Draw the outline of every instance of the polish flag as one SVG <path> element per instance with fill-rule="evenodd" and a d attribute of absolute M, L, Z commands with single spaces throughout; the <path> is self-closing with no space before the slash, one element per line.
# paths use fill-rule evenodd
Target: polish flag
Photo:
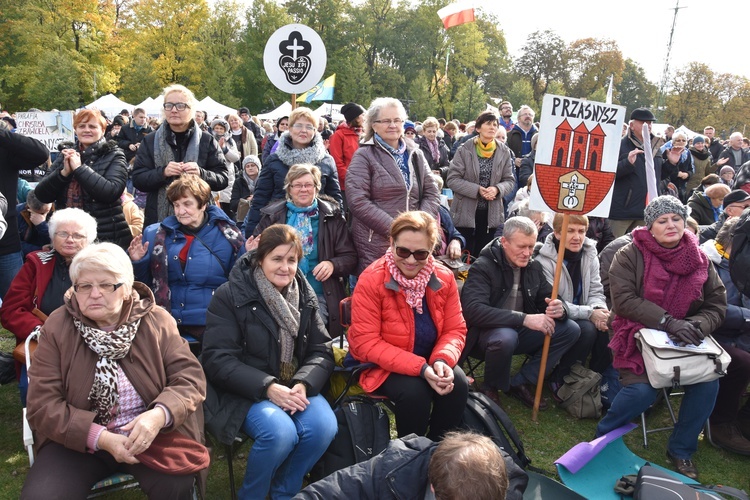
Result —
<path fill-rule="evenodd" d="M 475 21 L 475 15 L 473 2 L 461 1 L 450 4 L 436 12 L 441 19 L 446 29 L 466 23 Z"/>

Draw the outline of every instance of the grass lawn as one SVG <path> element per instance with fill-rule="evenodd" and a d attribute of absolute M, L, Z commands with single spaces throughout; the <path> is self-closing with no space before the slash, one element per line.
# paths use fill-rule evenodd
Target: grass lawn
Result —
<path fill-rule="evenodd" d="M 531 420 L 531 411 L 516 400 L 503 398 L 504 406 L 520 433 L 533 465 L 549 471 L 556 470 L 552 462 L 576 443 L 593 439 L 596 420 L 578 420 L 568 415 L 565 411 L 551 405 L 550 409 L 540 413 L 536 423 Z M 28 458 L 22 446 L 21 411 L 17 388 L 12 384 L 0 387 L 0 426 L 4 431 L 0 436 L 0 499 L 18 499 L 28 468 Z M 709 484 L 723 484 L 750 490 L 750 458 L 729 453 L 713 447 L 702 438 L 694 458 L 701 474 L 701 482 Z M 635 453 L 654 463 L 666 466 L 665 451 L 669 431 L 649 434 L 649 448 L 644 450 L 640 428 L 626 435 L 625 442 Z M 212 462 L 207 489 L 207 499 L 230 499 L 226 461 L 223 455 L 223 447 L 214 447 L 212 455 Z M 670 422 L 666 406 L 662 404 L 653 410 L 647 421 L 650 428 L 666 427 Z M 245 443 L 234 460 L 235 480 L 239 484 L 244 473 L 246 455 L 250 445 Z M 15 342 L 7 331 L 0 330 L 0 350 L 10 351 Z M 109 498 L 121 499 L 146 498 L 141 493 L 131 491 L 112 494 Z M 680 397 L 674 397 L 673 402 L 676 411 L 679 404 Z"/>

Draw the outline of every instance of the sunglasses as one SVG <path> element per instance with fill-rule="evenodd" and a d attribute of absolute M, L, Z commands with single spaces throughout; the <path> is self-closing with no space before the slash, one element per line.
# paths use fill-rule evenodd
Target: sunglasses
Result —
<path fill-rule="evenodd" d="M 421 261 L 425 260 L 429 257 L 430 253 L 428 250 L 423 250 L 411 251 L 404 247 L 396 246 L 395 251 L 396 255 L 401 258 L 406 259 L 413 255 L 416 260 Z"/>

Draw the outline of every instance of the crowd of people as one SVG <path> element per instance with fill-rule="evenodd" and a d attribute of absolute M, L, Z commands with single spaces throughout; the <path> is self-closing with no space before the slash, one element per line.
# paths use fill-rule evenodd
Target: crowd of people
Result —
<path fill-rule="evenodd" d="M 634 336 L 642 327 L 664 330 L 675 343 L 697 345 L 711 333 L 733 357 L 725 378 L 688 386 L 665 453 L 676 470 L 695 479 L 699 433 L 709 419 L 713 440 L 728 451 L 750 456 L 750 402 L 742 403 L 750 378 L 750 301 L 731 281 L 732 238 L 740 216 L 750 205 L 750 151 L 737 131 L 723 145 L 710 125 L 693 138 L 668 129 L 665 137 L 645 133 L 656 119 L 646 107 L 634 110 L 623 133 L 609 219 L 572 215 L 563 234 L 563 217 L 529 208 L 539 125 L 531 108 L 505 102 L 467 124 L 430 117 L 412 122 L 399 99 L 377 98 L 367 107 L 348 102 L 338 125 L 302 106 L 272 123 L 262 123 L 246 109 L 210 120 L 188 88 L 175 84 L 164 89 L 163 121 L 150 124 L 142 108 L 108 122 L 99 110 L 79 110 L 74 117 L 75 142 L 61 144 L 53 162 L 42 143 L 12 132 L 8 120 L 0 120 L 0 205 L 8 225 L 0 241 L 0 322 L 22 343 L 31 333 L 41 333 L 30 367 L 18 364 L 19 388 L 39 450 L 21 498 L 51 497 L 55 493 L 84 496 L 93 483 L 115 470 L 133 474 L 150 497 L 190 498 L 194 489 L 204 490 L 208 466 L 204 429 L 228 445 L 242 432 L 252 439 L 240 498 L 323 498 L 352 480 L 374 495 L 397 454 L 424 477 L 405 489 L 423 496 L 430 485 L 436 498 L 455 498 L 457 475 L 444 476 L 432 462 L 447 461 L 461 448 L 485 465 L 462 478 L 486 477 L 461 482 L 473 498 L 518 498 L 512 462 L 491 454 L 479 437 L 459 433 L 471 383 L 461 366 L 468 355 L 486 362 L 478 390 L 501 407 L 510 396 L 533 408 L 545 337 L 551 337 L 545 366 L 547 398 L 540 400 L 541 411 L 554 402 L 576 364 L 620 381 L 596 430 L 599 436 L 626 424 L 648 408 L 660 392 L 649 384 Z M 358 378 L 363 391 L 393 402 L 398 440 L 368 469 L 346 469 L 302 491 L 304 478 L 337 434 L 336 416 L 323 393 L 335 365 L 331 339 L 345 335 L 354 361 L 374 364 Z M 46 174 L 32 189 L 19 180 L 18 171 L 46 164 Z M 652 157 L 660 196 L 648 200 L 646 154 Z M 565 241 L 558 297 L 551 299 L 559 245 Z M 351 326 L 346 333 L 341 323 L 339 303 L 351 294 Z M 459 279 L 449 265 L 463 258 L 471 267 Z M 528 357 L 519 371 L 512 373 L 512 358 L 519 353 Z"/>

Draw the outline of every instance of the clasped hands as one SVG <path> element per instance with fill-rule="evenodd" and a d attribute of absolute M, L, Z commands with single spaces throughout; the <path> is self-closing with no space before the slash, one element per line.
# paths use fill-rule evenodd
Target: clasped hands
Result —
<path fill-rule="evenodd" d="M 298 411 L 304 411 L 310 403 L 306 396 L 306 389 L 303 383 L 296 383 L 292 388 L 276 383 L 272 383 L 267 389 L 266 394 L 270 402 L 271 402 L 283 410 L 289 412 L 291 416 Z"/>
<path fill-rule="evenodd" d="M 454 387 L 453 378 L 454 380 L 454 372 L 447 364 L 442 361 L 438 360 L 431 366 L 428 365 L 423 374 L 424 378 L 436 393 L 440 395 L 445 395 L 450 393 Z"/>
<path fill-rule="evenodd" d="M 68 148 L 61 151 L 63 158 L 63 168 L 61 174 L 65 177 L 67 177 L 74 172 L 77 168 L 81 166 L 81 155 L 77 150 Z"/>
<path fill-rule="evenodd" d="M 483 198 L 488 201 L 492 201 L 496 199 L 499 194 L 499 190 L 496 186 L 492 186 L 486 187 L 479 186 L 478 190 L 478 194 Z"/>
<path fill-rule="evenodd" d="M 196 162 L 178 162 L 172 161 L 167 164 L 164 170 L 164 177 L 166 178 L 180 175 L 184 173 L 200 175 L 200 168 Z"/>
<path fill-rule="evenodd" d="M 166 415 L 163 409 L 157 407 L 140 414 L 121 429 L 129 433 L 128 436 L 106 430 L 101 433 L 98 444 L 99 448 L 108 452 L 119 462 L 133 464 L 140 463 L 136 456 L 142 453 L 148 449 L 156 436 L 166 423 Z"/>

